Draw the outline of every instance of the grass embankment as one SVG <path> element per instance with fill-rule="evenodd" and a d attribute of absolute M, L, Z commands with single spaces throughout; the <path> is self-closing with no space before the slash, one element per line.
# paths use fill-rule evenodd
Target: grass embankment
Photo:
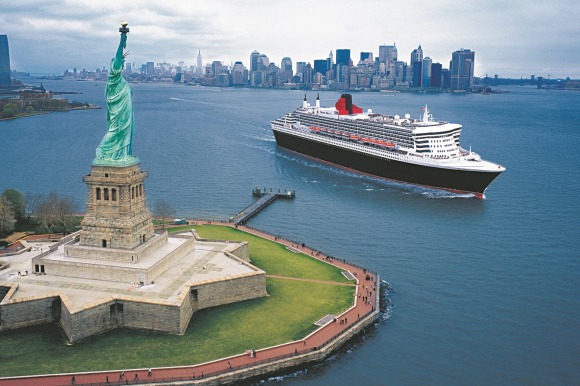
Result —
<path fill-rule="evenodd" d="M 315 329 L 314 322 L 327 314 L 338 314 L 350 306 L 353 300 L 353 287 L 305 281 L 267 278 L 268 297 L 200 311 L 195 313 L 184 336 L 176 336 L 143 331 L 124 329 L 115 330 L 93 337 L 73 346 L 65 346 L 56 325 L 48 325 L 0 334 L 0 376 L 139 368 L 194 364 L 241 353 L 248 349 L 258 349 L 302 338 Z M 268 274 L 345 283 L 345 279 L 336 268 L 306 256 L 290 252 L 280 245 L 234 229 L 220 226 L 205 225 L 194 227 L 202 237 L 217 239 L 244 240 L 249 242 L 250 256 L 254 264 L 265 270 Z"/>

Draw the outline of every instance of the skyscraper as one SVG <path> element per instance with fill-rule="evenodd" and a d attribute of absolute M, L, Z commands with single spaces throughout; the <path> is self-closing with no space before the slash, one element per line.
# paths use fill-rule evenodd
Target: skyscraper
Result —
<path fill-rule="evenodd" d="M 258 51 L 256 50 L 255 50 L 251 53 L 250 58 L 250 72 L 253 72 L 258 70 L 258 62 L 260 55 Z"/>
<path fill-rule="evenodd" d="M 361 52 L 360 55 L 360 61 L 371 61 L 373 60 L 373 56 L 372 52 Z"/>
<path fill-rule="evenodd" d="M 7 35 L 0 35 L 0 88 L 7 88 L 11 86 L 11 76 L 9 50 Z"/>
<path fill-rule="evenodd" d="M 202 62 L 202 58 L 200 50 L 199 49 L 197 57 L 196 74 L 199 77 L 201 77 L 203 69 Z"/>
<path fill-rule="evenodd" d="M 314 72 L 322 74 L 322 76 L 326 76 L 326 74 L 328 70 L 328 60 L 326 59 L 318 59 L 314 60 Z"/>
<path fill-rule="evenodd" d="M 296 65 L 296 71 L 297 75 L 298 73 L 303 74 L 305 66 L 306 66 L 306 62 L 297 62 Z"/>
<path fill-rule="evenodd" d="M 350 49 L 337 49 L 336 52 L 336 64 L 339 65 L 348 66 L 350 61 Z"/>
<path fill-rule="evenodd" d="M 439 63 L 433 63 L 431 67 L 431 87 L 436 88 L 441 88 L 442 84 L 442 65 Z"/>
<path fill-rule="evenodd" d="M 427 57 L 423 59 L 422 63 L 421 78 L 422 76 L 421 86 L 422 88 L 426 88 L 431 87 L 431 72 L 432 62 L 431 58 Z"/>
<path fill-rule="evenodd" d="M 473 84 L 474 68 L 474 60 L 475 52 L 468 49 L 461 49 L 452 53 L 452 58 L 450 71 L 451 75 L 451 90 L 470 90 Z"/>
<path fill-rule="evenodd" d="M 236 61 L 232 69 L 232 82 L 234 86 L 241 86 L 247 84 L 248 80 L 248 72 L 246 68 L 244 67 L 242 62 L 238 61 Z"/>
<path fill-rule="evenodd" d="M 423 59 L 423 51 L 421 45 L 412 51 L 409 66 L 409 70 L 408 78 L 412 80 L 412 85 L 415 87 L 420 87 L 421 79 L 420 70 Z M 416 63 L 421 63 L 417 66 Z"/>
<path fill-rule="evenodd" d="M 266 54 L 261 54 L 258 59 L 258 70 L 261 71 L 266 71 L 266 70 L 269 65 L 269 59 Z"/>
<path fill-rule="evenodd" d="M 280 80 L 283 82 L 287 82 L 292 80 L 293 74 L 292 66 L 292 62 L 291 58 L 287 57 L 284 57 L 281 62 L 280 71 Z"/>
<path fill-rule="evenodd" d="M 398 56 L 396 45 L 389 46 L 385 45 L 381 45 L 379 48 L 379 62 L 385 64 L 386 71 L 391 71 Z"/>
<path fill-rule="evenodd" d="M 418 48 L 413 50 L 411 54 L 410 63 L 412 66 L 412 63 L 417 62 L 421 62 L 423 59 L 423 51 L 421 47 L 421 45 L 420 44 Z"/>

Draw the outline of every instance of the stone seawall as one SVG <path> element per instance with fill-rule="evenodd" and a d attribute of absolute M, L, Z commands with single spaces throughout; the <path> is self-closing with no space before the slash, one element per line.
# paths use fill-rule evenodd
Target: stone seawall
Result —
<path fill-rule="evenodd" d="M 374 311 L 349 328 L 341 334 L 335 337 L 322 346 L 315 348 L 308 352 L 297 355 L 293 355 L 282 358 L 269 358 L 262 363 L 246 368 L 230 371 L 224 370 L 223 374 L 185 381 L 175 381 L 170 383 L 176 385 L 198 385 L 211 386 L 237 384 L 242 381 L 248 381 L 251 379 L 264 379 L 264 377 L 279 373 L 286 372 L 292 369 L 296 369 L 303 368 L 309 364 L 323 361 L 354 337 L 362 332 L 368 327 L 377 321 L 380 315 L 379 311 Z"/>

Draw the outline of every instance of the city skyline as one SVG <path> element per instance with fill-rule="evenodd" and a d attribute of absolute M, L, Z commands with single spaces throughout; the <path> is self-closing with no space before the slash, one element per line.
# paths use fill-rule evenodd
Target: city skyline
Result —
<path fill-rule="evenodd" d="M 527 77 L 531 75 L 542 76 L 580 78 L 580 69 L 576 66 L 580 53 L 571 48 L 580 46 L 580 28 L 571 11 L 578 7 L 573 1 L 559 0 L 545 4 L 541 1 L 529 1 L 487 2 L 466 1 L 459 4 L 451 1 L 438 2 L 436 6 L 410 1 L 393 7 L 380 1 L 363 0 L 354 8 L 347 7 L 348 3 L 323 1 L 312 4 L 299 1 L 290 8 L 282 4 L 254 0 L 241 4 L 231 1 L 221 1 L 218 6 L 185 4 L 171 8 L 153 1 L 145 0 L 138 5 L 122 5 L 106 0 L 98 4 L 87 1 L 78 1 L 73 4 L 63 0 L 47 3 L 36 0 L 28 0 L 13 4 L 3 4 L 0 19 L 4 28 L 0 33 L 7 34 L 10 40 L 12 69 L 34 73 L 59 73 L 74 66 L 93 70 L 109 64 L 110 54 L 106 48 L 116 38 L 119 19 L 128 19 L 130 28 L 131 54 L 128 60 L 133 63 L 182 61 L 193 66 L 200 48 L 206 64 L 219 60 L 228 65 L 240 60 L 249 69 L 249 53 L 256 50 L 269 56 L 271 62 L 279 64 L 284 57 L 291 57 L 293 62 L 310 62 L 327 57 L 329 51 L 344 48 L 350 49 L 353 60 L 361 52 L 372 52 L 377 57 L 379 45 L 397 45 L 400 60 L 408 61 L 412 50 L 421 45 L 426 56 L 446 67 L 450 59 L 450 53 L 461 48 L 470 48 L 478 53 L 475 76 Z"/>

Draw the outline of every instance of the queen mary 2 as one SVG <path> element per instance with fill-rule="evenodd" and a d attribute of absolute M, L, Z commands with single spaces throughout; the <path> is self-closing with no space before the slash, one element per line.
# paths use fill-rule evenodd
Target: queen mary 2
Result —
<path fill-rule="evenodd" d="M 373 113 L 370 109 L 366 112 L 352 103 L 352 95 L 343 93 L 334 107 L 321 107 L 318 96 L 314 107 L 310 105 L 305 98 L 301 107 L 271 122 L 272 128 L 277 144 L 282 147 L 318 160 L 357 172 L 387 179 L 460 193 L 470 193 L 479 198 L 485 198 L 484 193 L 489 184 L 506 169 L 502 166 L 482 159 L 477 153 L 462 148 L 459 141 L 462 125 L 433 120 L 426 105 L 420 119 L 412 119 L 407 113 L 403 118 L 397 115 L 391 116 Z"/>

